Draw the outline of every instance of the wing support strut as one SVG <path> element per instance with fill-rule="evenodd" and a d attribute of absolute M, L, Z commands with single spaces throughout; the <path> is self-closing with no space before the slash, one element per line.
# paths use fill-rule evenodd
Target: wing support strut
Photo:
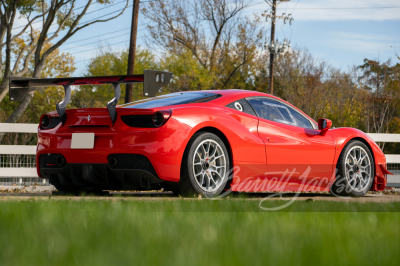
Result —
<path fill-rule="evenodd" d="M 113 124 L 114 126 L 117 117 L 116 108 L 116 107 L 121 95 L 120 85 L 119 81 L 118 83 L 113 83 L 114 89 L 114 98 L 107 103 L 107 108 Z"/>
<path fill-rule="evenodd" d="M 72 81 L 65 85 L 63 85 L 65 93 L 64 99 L 59 103 L 57 103 L 56 108 L 57 112 L 63 123 L 64 124 L 66 120 L 65 109 L 71 99 L 71 84 L 75 83 Z"/>

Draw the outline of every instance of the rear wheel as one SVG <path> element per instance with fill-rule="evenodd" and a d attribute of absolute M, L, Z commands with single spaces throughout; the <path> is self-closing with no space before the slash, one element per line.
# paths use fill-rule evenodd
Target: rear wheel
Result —
<path fill-rule="evenodd" d="M 360 141 L 354 140 L 346 144 L 339 158 L 337 165 L 336 181 L 331 188 L 331 193 L 335 195 L 358 197 L 364 196 L 370 189 L 373 182 L 375 170 L 373 157 L 368 147 Z"/>
<path fill-rule="evenodd" d="M 214 197 L 220 194 L 225 187 L 228 180 L 228 176 L 227 172 L 230 168 L 229 164 L 230 160 L 229 155 L 224 143 L 219 137 L 212 133 L 206 132 L 200 132 L 195 134 L 189 142 L 182 160 L 181 177 L 179 184 L 179 191 L 182 196 L 190 196 L 203 195 L 207 197 Z"/>

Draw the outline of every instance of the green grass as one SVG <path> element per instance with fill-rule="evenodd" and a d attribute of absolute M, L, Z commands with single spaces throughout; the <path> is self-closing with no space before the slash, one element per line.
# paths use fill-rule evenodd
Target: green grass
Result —
<path fill-rule="evenodd" d="M 24 201 L 10 200 L 0 201 L 0 265 L 202 265 L 379 265 L 400 265 L 399 251 L 400 219 L 400 203 L 376 203 L 304 202 L 296 202 L 282 212 L 262 212 L 258 207 L 259 200 L 227 199 L 220 201 L 198 200 L 168 200 L 164 201 L 140 200 L 58 200 L 57 199 Z M 282 201 L 267 201 L 264 206 L 277 206 Z M 347 212 L 336 212 L 343 209 Z"/>

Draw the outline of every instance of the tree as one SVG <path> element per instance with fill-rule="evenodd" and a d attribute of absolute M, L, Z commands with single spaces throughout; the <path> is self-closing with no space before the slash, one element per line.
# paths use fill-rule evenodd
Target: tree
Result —
<path fill-rule="evenodd" d="M 261 21 L 258 17 L 252 18 L 241 16 L 241 11 L 248 6 L 249 1 L 243 0 L 228 1 L 224 0 L 210 0 L 188 1 L 174 0 L 149 2 L 142 11 L 147 18 L 156 23 L 155 27 L 148 25 L 152 40 L 156 44 L 166 49 L 170 54 L 178 56 L 185 56 L 189 54 L 196 59 L 202 68 L 212 74 L 213 82 L 211 88 L 216 89 L 235 88 L 235 79 L 241 76 L 240 72 L 245 73 L 247 67 L 257 55 L 257 48 L 263 38 L 263 33 L 259 26 Z"/>
<path fill-rule="evenodd" d="M 3 75 L 1 84 L 0 89 L 0 103 L 8 91 L 8 77 L 12 74 L 11 67 L 11 52 L 12 42 L 17 38 L 24 34 L 28 27 L 30 27 L 33 22 L 43 16 L 38 15 L 30 19 L 31 14 L 35 8 L 35 1 L 31 0 L 23 1 L 18 0 L 12 1 L 8 1 L 0 0 L 0 7 L 0 71 Z M 26 18 L 28 23 L 16 34 L 12 37 L 12 32 L 14 21 L 18 11 L 21 15 L 21 16 Z M 6 55 L 6 59 L 3 63 L 3 48 L 6 47 L 5 51 Z M 17 61 L 22 60 L 18 56 Z M 25 50 L 20 52 L 22 54 L 27 50 Z M 6 41 L 3 39 L 6 38 Z"/>
<path fill-rule="evenodd" d="M 45 88 L 41 88 L 35 92 L 31 102 L 29 104 L 27 109 L 20 118 L 20 122 L 31 123 L 39 123 L 40 116 L 43 114 L 54 110 L 57 102 L 59 102 L 65 91 L 59 87 L 47 87 Z M 74 65 L 74 58 L 68 53 L 60 53 L 57 48 L 47 59 L 42 70 L 42 76 L 50 76 L 58 78 L 61 77 L 67 77 L 73 74 L 76 69 Z M 4 98 L 2 102 L 0 102 L 0 119 L 3 120 L 10 116 L 18 106 L 19 102 L 11 102 L 8 98 Z M 15 45 L 12 50 L 14 57 L 26 45 L 25 41 L 21 38 L 16 38 Z M 28 71 L 26 75 L 31 75 L 34 68 L 34 61 L 32 58 L 28 65 Z M 9 142 L 11 139 L 15 140 L 15 136 L 19 134 L 9 134 L 10 136 L 4 138 L 5 143 Z M 45 45 L 45 49 L 52 46 L 51 42 Z M 0 141 L 5 134 L 0 132 Z M 23 145 L 29 139 L 21 141 Z"/>
<path fill-rule="evenodd" d="M 126 75 L 128 58 L 129 51 L 127 49 L 121 52 L 115 52 L 107 48 L 105 49 L 99 49 L 98 53 L 95 57 L 91 59 L 87 67 L 86 76 L 97 76 L 120 75 Z M 102 85 L 100 86 L 83 86 L 76 88 L 71 100 L 71 106 L 74 106 L 78 108 L 95 107 L 105 107 L 108 101 L 113 98 L 114 92 L 112 85 Z M 138 48 L 135 58 L 135 67 L 134 74 L 142 74 L 145 69 L 160 69 L 160 65 L 157 64 L 155 56 L 148 51 Z M 136 90 L 134 90 L 134 98 L 138 99 L 142 92 L 142 84 L 136 84 Z M 122 105 L 126 87 L 124 83 L 121 86 L 121 96 L 120 103 Z"/>
<path fill-rule="evenodd" d="M 5 69 L 0 90 L 0 103 L 8 92 L 8 78 L 10 75 L 17 76 L 22 76 L 26 74 L 29 69 L 28 65 L 33 57 L 34 63 L 32 77 L 39 78 L 42 76 L 42 70 L 48 57 L 57 49 L 77 32 L 95 23 L 105 22 L 113 19 L 121 15 L 125 10 L 130 0 L 128 0 L 124 8 L 114 16 L 106 19 L 98 19 L 82 22 L 80 21 L 86 14 L 94 0 L 89 0 L 82 8 L 81 13 L 74 13 L 76 0 L 33 1 L 26 1 L 26 5 L 22 5 L 25 1 L 16 0 L 10 1 L 1 0 L 2 5 L 0 9 L 1 21 L 0 29 L 5 28 L 7 32 Z M 11 50 L 12 42 L 25 32 L 30 27 L 30 43 L 23 48 L 16 58 L 15 62 L 11 62 Z M 30 91 L 6 121 L 8 123 L 16 122 L 21 116 L 33 98 L 34 91 Z M 28 22 L 21 31 L 19 36 L 12 36 L 11 32 L 16 14 L 19 10 L 23 10 L 22 14 L 27 18 Z M 32 22 L 39 17 L 43 18 L 43 26 L 39 34 L 36 34 L 31 26 Z M 114 2 L 111 0 L 97 0 L 96 2 L 100 4 L 108 4 Z M 57 29 L 53 32 L 49 32 L 50 28 L 55 22 Z M 14 67 L 12 71 L 11 63 L 17 66 L 21 64 L 25 67 L 21 69 Z M 31 21 L 30 18 L 33 14 L 37 14 Z M 54 41 L 52 45 L 46 45 Z"/>
<path fill-rule="evenodd" d="M 215 79 L 215 74 L 207 69 L 204 68 L 192 54 L 188 49 L 183 49 L 179 54 L 165 53 L 160 60 L 160 66 L 164 69 L 169 71 L 173 73 L 174 77 L 171 82 L 166 88 L 162 88 L 162 92 L 190 91 L 191 90 L 203 90 L 210 89 L 213 87 Z"/>
<path fill-rule="evenodd" d="M 393 116 L 400 105 L 400 64 L 392 65 L 390 60 L 384 63 L 377 61 L 365 59 L 363 64 L 358 67 L 362 75 L 358 78 L 362 89 L 368 93 L 367 104 L 367 114 L 365 123 L 366 123 L 367 132 L 388 133 Z"/>
<path fill-rule="evenodd" d="M 355 79 L 355 74 L 353 70 L 346 72 L 341 71 L 330 66 L 325 62 L 315 59 L 309 51 L 305 49 L 294 49 L 292 53 L 279 56 L 275 60 L 275 71 L 274 86 L 276 95 L 281 98 L 289 102 L 302 110 L 315 120 L 324 117 L 332 120 L 335 126 L 345 126 L 358 127 L 363 126 L 362 120 L 364 113 L 364 93 L 358 89 Z M 269 78 L 268 80 L 269 52 L 260 53 L 255 59 L 248 72 L 251 75 L 247 78 L 253 82 L 244 83 L 247 89 L 254 89 L 262 92 L 268 86 Z"/>

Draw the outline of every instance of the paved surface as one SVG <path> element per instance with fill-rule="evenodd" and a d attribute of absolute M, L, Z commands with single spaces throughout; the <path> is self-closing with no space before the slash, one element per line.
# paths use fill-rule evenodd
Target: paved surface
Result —
<path fill-rule="evenodd" d="M 16 200 L 37 199 L 47 199 L 49 198 L 63 200 L 67 199 L 82 200 L 88 200 L 92 199 L 103 200 L 180 200 L 183 198 L 175 195 L 171 192 L 161 192 L 157 191 L 149 192 L 134 192 L 126 191 L 112 192 L 104 191 L 102 195 L 75 196 L 67 195 L 54 191 L 54 186 L 0 186 L 0 200 L 5 200 L 12 199 Z M 359 198 L 342 198 L 336 197 L 328 193 L 301 193 L 297 195 L 294 193 L 286 193 L 281 197 L 286 200 L 294 199 L 301 201 L 314 201 L 357 202 L 400 202 L 400 189 L 395 189 L 386 193 L 379 192 L 374 194 L 370 193 L 363 197 Z M 271 200 L 280 200 L 281 196 L 271 193 L 239 193 L 235 192 L 226 196 L 227 199 L 236 200 L 260 200 L 267 197 Z M 190 198 L 184 200 L 206 200 L 199 198 Z"/>
<path fill-rule="evenodd" d="M 55 189 L 53 185 L 45 186 L 37 185 L 39 186 L 8 186 L 0 185 L 0 193 L 46 193 L 50 193 L 55 190 Z"/>
<path fill-rule="evenodd" d="M 37 193 L 0 193 L 0 200 L 26 200 L 34 199 L 38 200 L 43 199 L 49 199 L 49 197 L 54 200 L 114 200 L 151 200 L 149 201 L 158 200 L 182 200 L 183 198 L 176 196 L 171 192 L 106 192 L 100 196 L 95 196 L 91 195 L 87 196 L 78 196 L 64 195 L 57 192 L 41 192 Z M 283 199 L 288 200 L 293 199 L 301 201 L 324 201 L 347 202 L 400 202 L 400 195 L 393 195 L 396 194 L 400 194 L 398 192 L 391 195 L 386 195 L 382 193 L 373 194 L 369 194 L 363 197 L 357 198 L 341 198 L 333 196 L 329 194 L 317 193 L 302 193 L 298 196 L 294 193 L 287 193 L 283 195 Z M 225 197 L 230 200 L 260 200 L 269 196 L 269 200 L 279 200 L 282 198 L 278 196 L 273 197 L 272 193 L 233 193 Z M 204 198 L 188 198 L 187 200 L 207 200 Z"/>

